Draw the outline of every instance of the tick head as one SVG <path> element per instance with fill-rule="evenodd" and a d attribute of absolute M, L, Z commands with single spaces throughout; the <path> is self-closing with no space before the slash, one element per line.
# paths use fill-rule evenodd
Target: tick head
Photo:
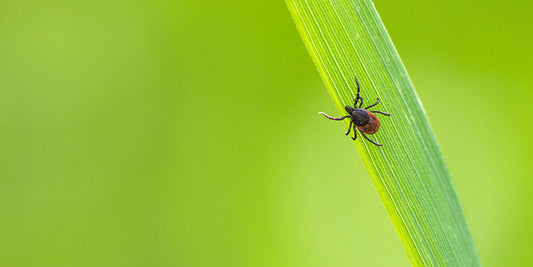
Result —
<path fill-rule="evenodd" d="M 345 106 L 345 109 L 349 115 L 350 114 L 355 110 L 353 107 L 349 106 Z"/>

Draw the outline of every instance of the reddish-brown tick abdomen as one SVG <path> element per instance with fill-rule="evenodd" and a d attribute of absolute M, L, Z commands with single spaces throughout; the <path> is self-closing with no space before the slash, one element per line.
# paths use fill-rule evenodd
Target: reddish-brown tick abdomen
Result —
<path fill-rule="evenodd" d="M 366 111 L 369 118 L 368 122 L 363 126 L 356 126 L 360 131 L 366 134 L 372 134 L 376 133 L 379 129 L 380 125 L 380 122 L 378 118 L 371 112 L 370 111 Z"/>

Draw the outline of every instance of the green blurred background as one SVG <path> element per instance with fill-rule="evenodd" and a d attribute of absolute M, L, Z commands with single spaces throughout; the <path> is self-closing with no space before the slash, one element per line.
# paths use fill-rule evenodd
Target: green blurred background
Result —
<path fill-rule="evenodd" d="M 323 119 L 317 114 L 318 110 L 338 115 L 282 1 L 0 1 L 0 11 L 0 266 L 410 266 L 409 261 L 351 141 L 344 134 L 344 126 Z M 485 266 L 533 266 L 532 190 L 533 186 L 533 127 L 531 123 L 533 42 L 531 34 L 533 2 L 529 1 L 468 1 L 374 0 L 417 89 L 445 157 L 470 224 Z"/>

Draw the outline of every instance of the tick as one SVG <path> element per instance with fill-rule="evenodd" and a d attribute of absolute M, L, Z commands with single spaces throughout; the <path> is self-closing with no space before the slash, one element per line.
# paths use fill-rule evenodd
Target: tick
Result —
<path fill-rule="evenodd" d="M 349 134 L 353 126 L 354 137 L 351 138 L 355 141 L 357 137 L 357 133 L 356 129 L 360 131 L 363 137 L 369 141 L 377 146 L 382 146 L 382 144 L 377 143 L 369 138 L 364 134 L 372 134 L 376 133 L 379 129 L 380 125 L 380 120 L 373 114 L 376 113 L 382 114 L 390 117 L 390 114 L 380 111 L 369 111 L 368 109 L 375 106 L 381 101 L 378 97 L 376 102 L 371 105 L 364 108 L 360 108 L 363 104 L 363 99 L 360 95 L 360 86 L 356 76 L 355 79 L 357 86 L 357 95 L 354 101 L 353 107 L 349 106 L 350 105 L 345 106 L 345 110 L 349 115 L 338 118 L 332 117 L 322 112 L 318 112 L 323 115 L 327 118 L 333 120 L 343 120 L 349 117 L 351 120 L 349 128 L 345 135 Z M 357 106 L 358 102 L 360 104 Z"/>

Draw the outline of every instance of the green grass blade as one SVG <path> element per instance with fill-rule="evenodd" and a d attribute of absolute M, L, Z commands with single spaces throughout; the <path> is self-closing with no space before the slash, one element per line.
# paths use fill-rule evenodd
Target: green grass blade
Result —
<path fill-rule="evenodd" d="M 340 113 L 345 116 L 344 105 L 352 104 L 356 91 L 355 74 L 360 81 L 366 106 L 374 102 L 378 96 L 382 102 L 374 109 L 392 113 L 391 117 L 380 116 L 382 126 L 379 132 L 371 136 L 375 141 L 385 144 L 381 147 L 377 147 L 359 137 L 355 144 L 360 155 L 390 216 L 411 261 L 414 266 L 481 266 L 474 242 L 444 161 L 421 104 L 405 69 L 371 0 L 324 0 L 318 1 L 286 0 L 287 5 L 310 53 Z"/>

